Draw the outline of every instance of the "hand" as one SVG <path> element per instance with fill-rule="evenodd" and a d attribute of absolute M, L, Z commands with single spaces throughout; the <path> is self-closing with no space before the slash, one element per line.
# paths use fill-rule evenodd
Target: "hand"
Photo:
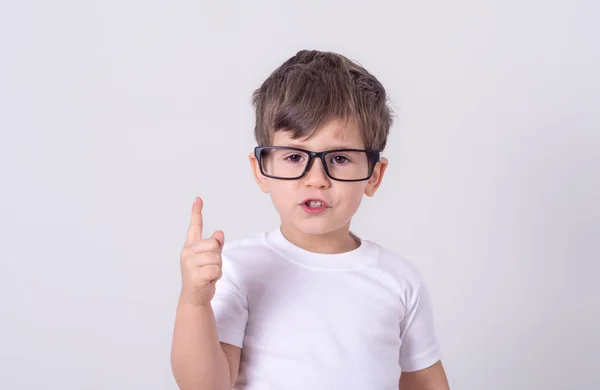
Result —
<path fill-rule="evenodd" d="M 186 240 L 180 258 L 182 278 L 182 289 L 180 299 L 187 303 L 197 306 L 208 306 L 215 294 L 215 287 L 216 281 L 222 276 L 222 262 L 221 253 L 224 242 L 224 233 L 221 231 L 215 231 L 210 238 L 202 239 L 203 224 L 202 215 L 202 210 L 203 202 L 199 197 L 196 197 L 193 204 L 190 225 L 187 233 Z"/>

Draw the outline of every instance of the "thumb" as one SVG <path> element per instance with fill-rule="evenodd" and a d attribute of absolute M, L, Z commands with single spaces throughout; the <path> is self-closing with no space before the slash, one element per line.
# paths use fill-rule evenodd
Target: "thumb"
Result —
<path fill-rule="evenodd" d="M 224 232 L 219 230 L 218 230 L 214 232 L 211 237 L 216 239 L 218 241 L 221 248 L 222 249 L 223 249 L 224 243 Z"/>

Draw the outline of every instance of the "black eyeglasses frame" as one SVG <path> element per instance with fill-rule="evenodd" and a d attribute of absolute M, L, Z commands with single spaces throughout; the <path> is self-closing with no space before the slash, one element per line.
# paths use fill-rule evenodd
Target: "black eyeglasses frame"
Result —
<path fill-rule="evenodd" d="M 257 146 L 254 150 L 254 154 L 258 161 L 260 171 L 263 176 L 280 180 L 297 180 L 303 177 L 307 173 L 310 168 L 314 158 L 319 158 L 321 161 L 325 172 L 328 177 L 333 180 L 343 182 L 355 182 L 369 180 L 373 173 L 375 166 L 380 160 L 380 152 L 378 151 L 366 149 L 337 149 L 315 152 L 295 147 L 279 146 Z M 274 149 L 286 149 L 306 153 L 308 156 L 308 160 L 302 173 L 298 177 L 286 178 L 280 177 L 267 174 L 263 169 L 261 160 L 263 150 L 272 150 Z M 325 158 L 327 154 L 335 153 L 336 152 L 366 152 L 370 164 L 368 176 L 366 178 L 356 179 L 340 179 L 332 177 L 329 171 Z"/>

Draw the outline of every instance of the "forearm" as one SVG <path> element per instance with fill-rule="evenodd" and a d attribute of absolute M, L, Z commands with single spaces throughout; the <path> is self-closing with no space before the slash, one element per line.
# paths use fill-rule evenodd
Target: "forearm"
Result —
<path fill-rule="evenodd" d="M 186 304 L 180 300 L 177 309 L 171 355 L 171 365 L 176 382 L 181 390 L 201 390 L 205 389 L 212 390 L 231 389 L 229 364 L 218 340 L 215 318 L 211 306 L 202 307 Z"/>

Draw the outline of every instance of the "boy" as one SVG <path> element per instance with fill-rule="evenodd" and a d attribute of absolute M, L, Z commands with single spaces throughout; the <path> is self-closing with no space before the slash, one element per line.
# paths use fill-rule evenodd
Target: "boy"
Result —
<path fill-rule="evenodd" d="M 349 230 L 351 219 L 359 207 L 363 195 L 373 196 L 381 183 L 388 161 L 379 155 L 385 146 L 392 118 L 383 86 L 363 68 L 338 54 L 314 51 L 300 51 L 275 70 L 252 97 L 256 112 L 255 137 L 259 145 L 249 157 L 254 176 L 261 190 L 270 195 L 281 221 L 278 229 L 224 246 L 224 232 L 217 231 L 204 240 L 202 234 L 202 200 L 195 198 L 186 241 L 181 254 L 182 288 L 176 315 L 171 361 L 175 379 L 182 390 L 252 389 L 351 390 L 440 390 L 449 388 L 434 330 L 431 304 L 419 272 L 406 260 L 372 241 L 359 238 Z"/>

